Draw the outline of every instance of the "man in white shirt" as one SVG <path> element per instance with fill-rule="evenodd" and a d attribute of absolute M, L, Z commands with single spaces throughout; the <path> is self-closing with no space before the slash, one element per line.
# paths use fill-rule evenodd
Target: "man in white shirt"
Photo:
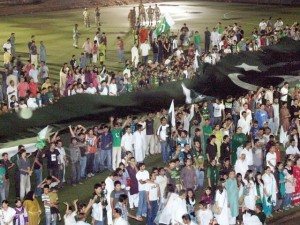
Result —
<path fill-rule="evenodd" d="M 247 115 L 246 119 L 248 120 L 246 121 L 249 121 L 251 125 L 252 117 L 252 113 L 250 109 L 249 110 L 248 105 L 249 104 L 245 103 L 243 104 L 243 108 L 241 108 L 240 113 L 240 117 L 242 117 L 242 112 L 245 111 Z"/>
<path fill-rule="evenodd" d="M 283 102 L 287 102 L 288 95 L 288 91 L 289 83 L 287 82 L 285 82 L 284 85 L 280 90 L 281 96 L 281 100 L 280 98 L 281 102 L 285 103 Z"/>
<path fill-rule="evenodd" d="M 274 128 L 274 135 L 276 136 L 278 134 L 279 126 L 279 117 L 280 119 L 279 112 L 279 105 L 278 101 L 279 102 L 278 98 L 275 98 L 273 103 L 272 105 L 274 113 L 274 120 L 273 124 Z"/>
<path fill-rule="evenodd" d="M 8 39 L 6 43 L 3 44 L 3 51 L 5 48 L 10 55 L 11 53 L 11 47 L 12 47 L 10 39 Z"/>
<path fill-rule="evenodd" d="M 146 184 L 145 188 L 146 192 L 146 196 L 148 208 L 147 215 L 147 224 L 154 224 L 154 221 L 157 214 L 158 208 L 158 202 L 160 195 L 160 190 L 159 185 L 155 182 L 156 178 L 156 173 L 153 171 L 150 176 L 150 179 Z"/>
<path fill-rule="evenodd" d="M 128 222 L 121 217 L 122 213 L 122 210 L 119 208 L 115 208 L 113 214 L 114 219 L 113 224 L 114 225 L 128 225 Z"/>
<path fill-rule="evenodd" d="M 214 115 L 214 125 L 221 125 L 222 119 L 222 115 L 224 119 L 225 117 L 225 107 L 223 103 L 221 103 L 219 99 L 218 100 L 217 98 L 215 103 L 213 103 L 214 113 L 213 111 Z"/>
<path fill-rule="evenodd" d="M 123 152 L 127 152 L 128 151 L 133 152 L 133 136 L 131 132 L 131 128 L 128 126 L 124 129 L 126 129 L 126 133 L 122 136 L 121 141 L 121 147 L 123 151 Z"/>
<path fill-rule="evenodd" d="M 290 141 L 290 145 L 289 146 L 286 150 L 286 155 L 294 155 L 299 154 L 300 156 L 300 152 L 297 146 L 296 147 L 296 143 L 295 139 L 291 139 Z"/>
<path fill-rule="evenodd" d="M 141 124 L 137 124 L 137 131 L 134 132 L 133 137 L 133 142 L 134 148 L 135 158 L 137 162 L 143 162 L 145 158 L 146 148 L 146 140 L 145 135 L 142 134 L 142 128 L 143 128 Z"/>
<path fill-rule="evenodd" d="M 265 31 L 267 26 L 267 24 L 263 18 L 262 20 L 259 24 L 259 27 L 262 34 L 266 32 Z"/>
<path fill-rule="evenodd" d="M 248 168 L 248 165 L 246 159 L 246 155 L 243 153 L 241 153 L 239 158 L 236 162 L 234 169 L 235 169 L 236 173 L 240 173 L 242 176 L 243 177 L 244 177 L 246 172 L 247 172 Z"/>
<path fill-rule="evenodd" d="M 76 224 L 79 225 L 90 225 L 90 224 L 86 222 L 86 214 L 84 213 L 80 213 L 79 215 L 79 219 Z"/>
<path fill-rule="evenodd" d="M 191 220 L 191 216 L 189 214 L 185 214 L 183 215 L 182 216 L 183 224 L 188 225 L 198 225 L 196 223 Z"/>
<path fill-rule="evenodd" d="M 253 161 L 253 153 L 252 149 L 251 142 L 246 142 L 245 147 L 241 152 L 241 154 L 245 154 L 246 158 L 246 160 L 248 167 L 250 170 L 254 170 Z"/>
<path fill-rule="evenodd" d="M 2 203 L 2 208 L 0 210 L 0 219 L 1 225 L 11 225 L 15 224 L 13 223 L 14 221 L 14 217 L 16 213 L 16 211 L 12 208 L 8 206 L 8 202 L 7 200 L 3 200 Z"/>
<path fill-rule="evenodd" d="M 142 58 L 142 62 L 143 64 L 147 64 L 148 60 L 149 52 L 151 48 L 149 44 L 148 45 L 148 41 L 146 38 L 145 42 L 140 45 L 140 47 Z"/>
<path fill-rule="evenodd" d="M 213 31 L 211 33 L 211 42 L 213 47 L 215 46 L 219 47 L 220 37 L 219 33 L 217 32 L 216 28 L 213 28 Z"/>
<path fill-rule="evenodd" d="M 161 124 L 158 129 L 157 131 L 157 135 L 159 142 L 160 140 L 161 149 L 163 160 L 164 163 L 168 163 L 169 159 L 169 137 L 170 133 L 169 128 L 169 124 L 167 124 L 167 119 L 163 117 L 162 119 L 161 117 Z"/>
<path fill-rule="evenodd" d="M 140 163 L 139 166 L 139 170 L 136 175 L 136 179 L 138 180 L 139 200 L 138 207 L 136 215 L 136 217 L 140 219 L 142 216 L 145 217 L 147 216 L 147 209 L 146 190 L 146 184 L 148 179 L 149 181 L 149 173 L 146 169 L 145 171 L 145 165 L 144 163 Z"/>
<path fill-rule="evenodd" d="M 117 96 L 117 89 L 116 80 L 114 77 L 112 80 L 111 78 L 111 83 L 110 83 L 108 88 L 109 92 L 109 95 L 112 96 Z"/>
<path fill-rule="evenodd" d="M 246 111 L 243 111 L 242 113 L 242 117 L 238 120 L 238 124 L 237 127 L 241 127 L 242 128 L 242 132 L 247 135 L 248 134 L 249 134 L 251 127 L 250 121 L 248 120 L 247 119 L 247 115 Z"/>
<path fill-rule="evenodd" d="M 134 43 L 134 45 L 131 50 L 132 62 L 134 63 L 135 67 L 136 69 L 139 61 L 139 52 L 137 47 L 137 43 Z"/>
<path fill-rule="evenodd" d="M 159 185 L 160 189 L 160 197 L 162 198 L 164 194 L 166 186 L 167 186 L 168 179 L 166 175 L 165 174 L 165 170 L 162 166 L 161 169 L 160 167 L 158 171 L 159 175 L 156 178 L 155 182 Z"/>
<path fill-rule="evenodd" d="M 35 64 L 32 64 L 32 66 L 30 70 L 29 71 L 29 76 L 33 78 L 34 79 L 34 83 L 38 83 L 39 82 L 38 79 L 39 71 L 40 70 L 36 69 Z"/>
<path fill-rule="evenodd" d="M 206 202 L 204 201 L 200 201 L 199 205 L 200 209 L 197 214 L 197 218 L 201 225 L 209 225 L 211 221 L 213 218 L 213 214 L 211 210 L 207 206 Z"/>
<path fill-rule="evenodd" d="M 97 89 L 94 87 L 92 81 L 89 85 L 89 86 L 85 91 L 85 93 L 90 94 L 96 94 L 97 93 Z"/>
<path fill-rule="evenodd" d="M 266 156 L 266 166 L 269 166 L 271 169 L 273 173 L 275 171 L 276 163 L 276 159 L 277 159 L 275 151 L 275 144 L 272 144 L 269 150 L 269 151 Z"/>

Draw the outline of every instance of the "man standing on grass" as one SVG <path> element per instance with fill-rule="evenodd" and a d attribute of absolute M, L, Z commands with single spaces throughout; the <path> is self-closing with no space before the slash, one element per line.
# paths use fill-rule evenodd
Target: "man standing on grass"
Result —
<path fill-rule="evenodd" d="M 118 56 L 118 62 L 121 63 L 123 61 L 124 57 L 124 42 L 122 38 L 118 36 L 117 39 Z"/>
<path fill-rule="evenodd" d="M 146 169 L 145 171 L 145 165 L 144 163 L 140 163 L 139 166 L 139 170 L 136 175 L 137 180 L 138 180 L 139 198 L 138 208 L 136 216 L 139 220 L 142 216 L 145 217 L 147 216 L 147 210 L 146 191 L 146 181 L 149 180 L 149 173 Z"/>
<path fill-rule="evenodd" d="M 90 27 L 90 23 L 89 16 L 90 16 L 88 10 L 87 12 L 87 8 L 85 8 L 85 11 L 84 9 L 83 14 L 84 24 L 86 28 Z"/>
<path fill-rule="evenodd" d="M 73 30 L 73 47 L 78 48 L 78 41 L 79 37 L 78 24 L 75 24 Z"/>
<path fill-rule="evenodd" d="M 113 139 L 112 148 L 112 169 L 115 170 L 118 168 L 119 164 L 121 161 L 121 155 L 122 151 L 121 146 L 121 141 L 122 131 L 126 124 L 126 121 L 121 128 L 116 120 L 114 123 L 114 117 L 110 117 L 111 130 L 111 134 Z"/>
<path fill-rule="evenodd" d="M 148 45 L 148 41 L 146 38 L 145 42 L 140 45 L 140 47 L 142 58 L 142 64 L 145 64 L 143 65 L 147 64 L 148 60 L 149 52 L 151 48 L 149 44 Z"/>
<path fill-rule="evenodd" d="M 154 172 L 152 172 L 150 178 L 150 179 L 146 184 L 145 186 L 147 203 L 148 207 L 147 216 L 147 225 L 154 225 L 154 221 L 156 217 L 158 210 L 158 203 L 160 195 L 160 190 L 159 185 L 155 182 L 156 178 L 156 173 Z"/>

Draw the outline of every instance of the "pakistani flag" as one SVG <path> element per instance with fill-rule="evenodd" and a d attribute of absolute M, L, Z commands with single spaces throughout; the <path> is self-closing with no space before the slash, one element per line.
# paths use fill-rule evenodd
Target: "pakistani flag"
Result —
<path fill-rule="evenodd" d="M 175 23 L 171 16 L 169 14 L 165 14 L 163 18 L 156 28 L 155 31 L 156 36 L 158 36 L 162 34 L 163 33 L 167 33 L 170 29 Z"/>
<path fill-rule="evenodd" d="M 199 75 L 192 79 L 183 81 L 171 82 L 162 85 L 155 89 L 134 92 L 119 96 L 101 96 L 86 94 L 80 94 L 63 98 L 58 102 L 52 105 L 35 110 L 31 118 L 24 119 L 13 113 L 4 114 L 0 118 L 0 152 L 3 152 L 1 148 L 6 148 L 18 145 L 11 142 L 18 141 L 25 138 L 34 138 L 26 143 L 36 143 L 36 138 L 39 131 L 49 125 L 56 129 L 66 129 L 69 125 L 86 124 L 96 124 L 108 122 L 110 115 L 124 117 L 128 115 L 137 115 L 142 113 L 159 111 L 169 105 L 172 100 L 178 105 L 185 104 L 191 104 L 209 96 L 224 98 L 228 95 L 239 96 L 249 90 L 255 90 L 260 86 L 266 87 L 266 85 L 280 86 L 287 81 L 292 83 L 299 81 L 300 63 L 300 42 L 287 38 L 283 38 L 278 44 L 265 47 L 261 51 L 253 52 L 242 52 L 238 54 L 229 54 L 216 65 L 211 65 L 205 64 L 203 67 L 203 74 Z M 41 132 L 45 134 L 49 132 Z"/>

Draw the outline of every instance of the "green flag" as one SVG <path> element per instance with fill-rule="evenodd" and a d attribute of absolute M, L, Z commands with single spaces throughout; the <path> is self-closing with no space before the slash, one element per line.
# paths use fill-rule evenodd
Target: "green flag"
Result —
<path fill-rule="evenodd" d="M 175 23 L 173 19 L 172 19 L 170 15 L 166 14 L 165 15 L 161 21 L 156 28 L 155 31 L 156 36 L 158 36 L 169 31 L 172 25 L 173 26 Z"/>

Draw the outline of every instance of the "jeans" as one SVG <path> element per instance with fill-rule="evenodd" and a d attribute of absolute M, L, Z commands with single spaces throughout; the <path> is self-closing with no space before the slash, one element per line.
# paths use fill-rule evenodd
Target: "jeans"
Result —
<path fill-rule="evenodd" d="M 274 134 L 274 120 L 275 119 L 272 118 L 268 119 L 268 126 L 271 130 L 271 133 Z"/>
<path fill-rule="evenodd" d="M 292 205 L 292 193 L 286 193 L 284 197 L 284 207 L 285 209 L 288 205 Z"/>
<path fill-rule="evenodd" d="M 34 170 L 35 178 L 35 184 L 36 186 L 35 191 L 35 195 L 37 196 L 41 196 L 42 194 L 42 189 L 37 187 L 42 181 L 42 168 L 38 169 L 36 169 Z"/>
<path fill-rule="evenodd" d="M 92 173 L 93 173 L 94 163 L 94 161 L 95 153 L 89 153 L 87 156 L 86 170 L 87 174 Z"/>
<path fill-rule="evenodd" d="M 107 169 L 111 171 L 112 171 L 112 150 L 101 150 L 100 155 L 100 171 L 101 173 L 104 169 L 105 159 L 107 163 Z"/>
<path fill-rule="evenodd" d="M 81 171 L 81 178 L 85 178 L 86 176 L 86 169 L 87 157 L 86 156 L 82 156 L 80 161 Z"/>
<path fill-rule="evenodd" d="M 118 54 L 119 62 L 123 62 L 122 61 L 124 58 L 124 50 L 120 49 L 118 49 Z"/>
<path fill-rule="evenodd" d="M 4 192 L 5 190 L 5 199 L 8 199 L 9 197 L 10 182 L 10 180 L 8 179 L 4 182 L 6 182 L 5 185 Z"/>
<path fill-rule="evenodd" d="M 214 117 L 214 125 L 218 125 L 217 124 L 221 126 L 222 121 L 222 117 Z"/>
<path fill-rule="evenodd" d="M 30 177 L 29 175 L 25 175 L 21 174 L 20 177 L 20 199 L 23 200 L 23 199 L 28 192 L 30 191 L 31 187 L 30 181 Z"/>
<path fill-rule="evenodd" d="M 93 169 L 95 173 L 98 173 L 100 170 L 100 149 L 95 152 L 94 161 L 94 167 Z"/>
<path fill-rule="evenodd" d="M 196 169 L 196 174 L 198 183 L 198 187 L 199 189 L 203 188 L 204 178 L 204 171 L 200 170 L 201 169 Z"/>
<path fill-rule="evenodd" d="M 158 60 L 158 53 L 153 53 L 153 64 L 157 62 Z"/>
<path fill-rule="evenodd" d="M 148 208 L 147 215 L 147 225 L 155 225 L 154 220 L 156 217 L 158 210 L 158 202 L 156 201 L 150 201 L 150 204 L 151 208 Z"/>
<path fill-rule="evenodd" d="M 81 176 L 81 172 L 80 163 L 79 161 L 77 162 L 73 162 L 72 165 L 72 184 L 76 184 L 79 183 Z"/>
<path fill-rule="evenodd" d="M 101 221 L 95 220 L 94 223 L 94 225 L 103 225 L 103 221 Z"/>
<path fill-rule="evenodd" d="M 50 210 L 49 212 L 45 212 L 45 219 L 46 225 L 56 225 L 57 221 L 57 214 L 53 214 L 53 216 L 54 220 L 52 222 L 51 214 Z"/>
<path fill-rule="evenodd" d="M 146 191 L 139 191 L 139 200 L 137 212 L 136 216 L 139 217 L 143 216 L 141 215 L 146 215 L 147 213 L 147 206 L 146 195 Z"/>
<path fill-rule="evenodd" d="M 1 185 L 0 186 L 0 201 L 3 202 L 1 201 L 6 200 L 5 197 L 5 189 L 3 184 Z"/>
<path fill-rule="evenodd" d="M 146 56 L 142 56 L 142 64 L 147 64 L 148 62 L 148 55 Z"/>
<path fill-rule="evenodd" d="M 201 49 L 200 45 L 195 45 L 195 49 L 197 50 L 199 55 L 201 55 Z"/>
<path fill-rule="evenodd" d="M 170 151 L 168 142 L 166 141 L 162 141 L 160 142 L 161 146 L 161 151 L 163 159 L 163 162 L 166 163 L 169 161 L 169 151 Z"/>
<path fill-rule="evenodd" d="M 235 129 L 237 128 L 238 121 L 240 117 L 239 115 L 233 114 L 232 113 L 232 117 Z"/>

